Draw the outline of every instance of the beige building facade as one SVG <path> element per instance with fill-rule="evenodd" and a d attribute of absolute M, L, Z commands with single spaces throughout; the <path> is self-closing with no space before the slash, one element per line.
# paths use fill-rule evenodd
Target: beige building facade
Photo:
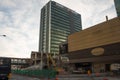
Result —
<path fill-rule="evenodd" d="M 96 25 L 82 31 L 72 34 L 69 36 L 68 37 L 68 54 L 70 61 L 71 65 L 72 64 L 74 63 L 77 68 L 81 70 L 81 69 L 86 70 L 92 70 L 92 72 L 106 72 L 111 70 L 111 64 L 117 63 L 115 64 L 120 64 L 120 17 L 117 17 L 112 19 Z"/>
<path fill-rule="evenodd" d="M 84 30 L 73 34 L 68 37 L 68 46 L 69 46 L 68 48 L 69 52 L 79 50 L 85 49 L 98 46 L 110 44 L 120 42 L 120 36 L 119 38 L 120 32 L 120 17 L 116 18 L 114 18 L 114 19 L 104 22 L 100 24 L 96 25 Z"/>

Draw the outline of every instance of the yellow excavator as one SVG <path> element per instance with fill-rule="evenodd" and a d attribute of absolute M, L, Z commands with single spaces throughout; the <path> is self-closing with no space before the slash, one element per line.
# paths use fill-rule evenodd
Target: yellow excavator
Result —
<path fill-rule="evenodd" d="M 54 59 L 51 55 L 52 54 L 46 54 L 47 56 L 47 65 L 49 69 L 54 69 L 59 73 L 63 72 L 64 70 L 61 65 L 60 57 Z M 58 64 L 57 65 L 57 63 L 58 63 Z"/>

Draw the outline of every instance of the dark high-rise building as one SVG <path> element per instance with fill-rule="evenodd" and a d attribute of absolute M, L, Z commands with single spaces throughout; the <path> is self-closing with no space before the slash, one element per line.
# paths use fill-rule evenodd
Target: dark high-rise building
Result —
<path fill-rule="evenodd" d="M 114 0 L 115 6 L 117 12 L 117 16 L 120 16 L 120 0 Z"/>
<path fill-rule="evenodd" d="M 60 4 L 53 1 L 49 1 L 41 10 L 41 15 L 40 30 L 39 45 L 39 52 L 41 52 L 41 51 L 45 53 L 58 54 L 59 52 L 59 44 L 64 42 L 68 40 L 67 39 L 68 35 L 73 33 L 76 32 L 80 31 L 82 29 L 81 22 L 81 15 L 78 13 Z"/>

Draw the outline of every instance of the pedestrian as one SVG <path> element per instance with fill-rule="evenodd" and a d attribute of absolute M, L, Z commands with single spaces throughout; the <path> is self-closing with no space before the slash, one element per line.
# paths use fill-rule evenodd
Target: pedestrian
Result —
<path fill-rule="evenodd" d="M 87 73 L 88 73 L 88 76 L 91 76 L 91 71 L 89 69 Z"/>

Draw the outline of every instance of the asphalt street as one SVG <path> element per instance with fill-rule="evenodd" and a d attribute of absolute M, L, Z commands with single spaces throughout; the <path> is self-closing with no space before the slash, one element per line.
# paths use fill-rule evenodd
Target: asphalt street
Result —
<path fill-rule="evenodd" d="M 18 75 L 14 74 L 13 74 L 11 79 L 9 80 L 39 80 L 41 79 L 31 77 Z"/>

